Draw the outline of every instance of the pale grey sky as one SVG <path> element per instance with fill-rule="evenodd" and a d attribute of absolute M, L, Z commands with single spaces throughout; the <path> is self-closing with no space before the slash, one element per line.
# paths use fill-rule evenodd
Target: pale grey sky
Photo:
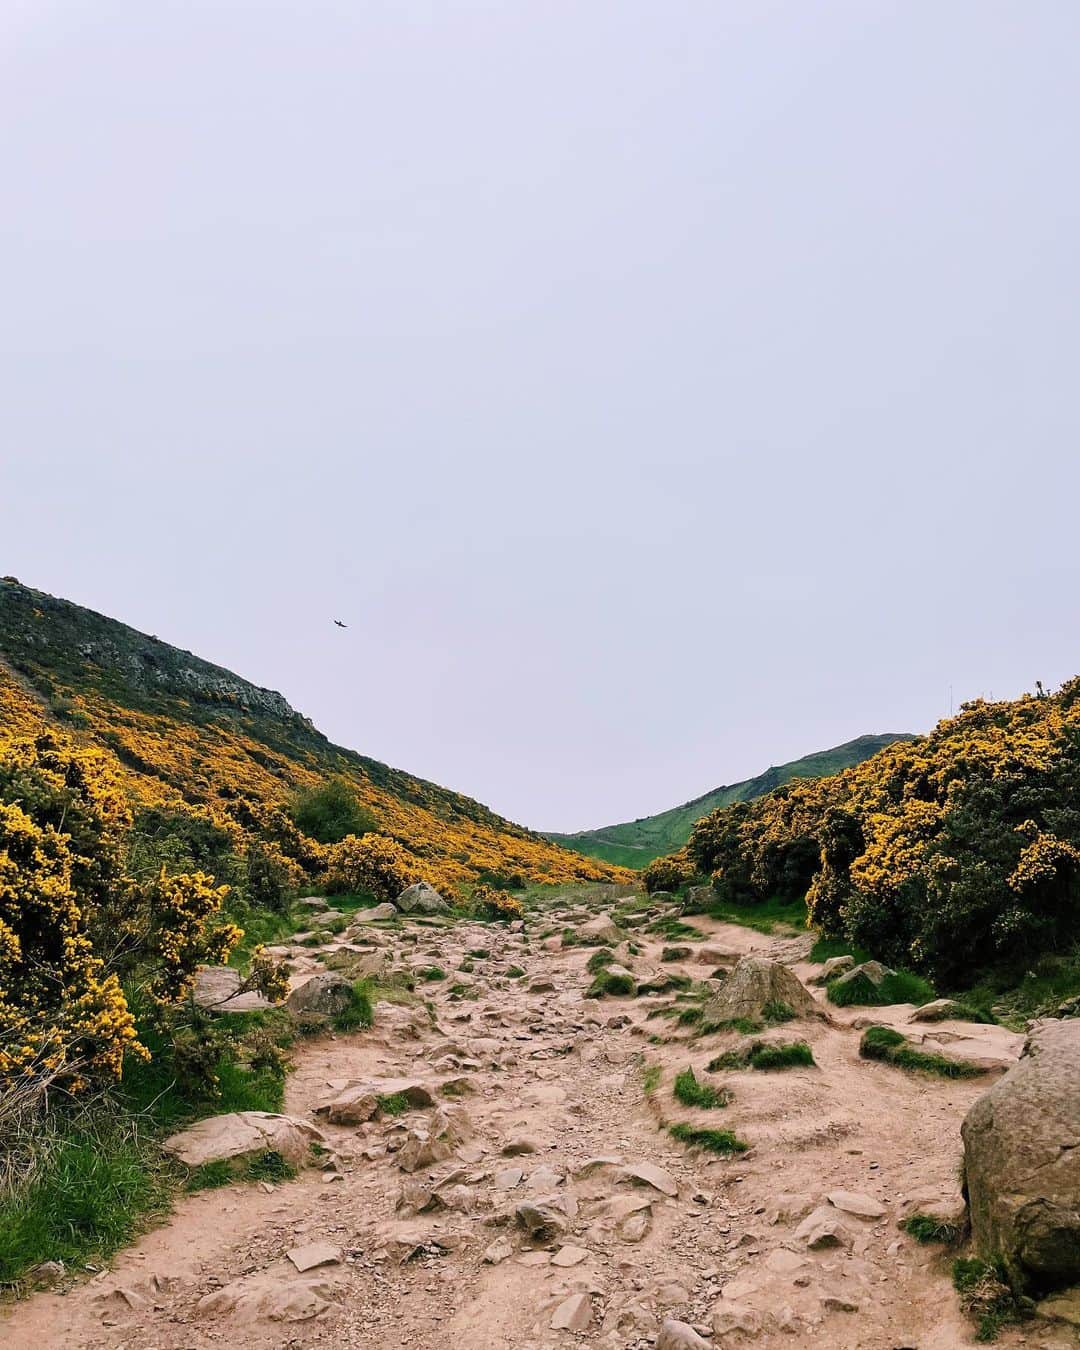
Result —
<path fill-rule="evenodd" d="M 392 0 L 7 0 L 0 15 L 0 571 L 121 618 L 281 691 L 335 740 L 465 791 L 533 827 L 579 828 L 643 814 L 864 731 L 928 728 L 955 696 L 1012 694 L 1080 672 L 1078 492 L 1080 6 L 1073 0 L 505 0 L 501 3 Z"/>

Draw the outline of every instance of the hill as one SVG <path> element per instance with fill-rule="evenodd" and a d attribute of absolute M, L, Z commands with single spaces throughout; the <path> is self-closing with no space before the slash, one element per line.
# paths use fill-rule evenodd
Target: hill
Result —
<path fill-rule="evenodd" d="M 657 857 L 679 849 L 686 843 L 696 822 L 717 809 L 763 796 L 793 779 L 823 777 L 859 763 L 895 741 L 912 739 L 908 733 L 886 733 L 878 735 L 865 735 L 833 748 L 813 753 L 779 766 L 771 767 L 756 777 L 716 788 L 686 803 L 655 815 L 620 824 L 568 834 L 549 832 L 544 837 L 569 849 L 617 865 L 640 868 Z"/>
<path fill-rule="evenodd" d="M 340 778 L 348 783 L 374 828 L 407 849 L 420 872 L 438 884 L 454 887 L 485 877 L 557 882 L 614 879 L 618 870 L 578 856 L 503 818 L 472 799 L 331 743 L 278 692 L 257 686 L 231 672 L 108 617 L 8 579 L 0 580 L 0 736 L 29 735 L 51 725 L 109 752 L 139 817 L 158 834 L 169 834 L 201 864 L 199 830 L 223 830 L 244 854 L 256 840 L 261 866 L 269 860 L 313 879 L 325 860 L 319 844 L 297 830 L 287 811 L 294 792 Z"/>

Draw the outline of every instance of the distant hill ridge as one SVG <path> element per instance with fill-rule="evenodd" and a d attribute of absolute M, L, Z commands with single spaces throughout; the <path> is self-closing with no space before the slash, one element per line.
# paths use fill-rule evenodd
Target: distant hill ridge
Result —
<path fill-rule="evenodd" d="M 915 739 L 911 733 L 881 733 L 861 736 L 836 747 L 812 753 L 780 766 L 773 766 L 753 778 L 718 787 L 686 803 L 657 814 L 610 826 L 570 833 L 546 832 L 544 837 L 567 848 L 614 864 L 639 868 L 655 858 L 679 849 L 688 841 L 692 827 L 700 819 L 718 808 L 761 797 L 793 779 L 824 777 L 861 762 L 894 742 Z"/>

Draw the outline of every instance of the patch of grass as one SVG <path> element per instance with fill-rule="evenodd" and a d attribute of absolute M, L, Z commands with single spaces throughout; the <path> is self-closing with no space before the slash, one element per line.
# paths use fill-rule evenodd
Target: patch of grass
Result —
<path fill-rule="evenodd" d="M 447 979 L 447 972 L 441 967 L 437 965 L 421 966 L 416 972 L 417 977 L 426 982 L 437 982 Z"/>
<path fill-rule="evenodd" d="M 374 1008 L 373 987 L 369 979 L 359 979 L 352 984 L 349 1003 L 333 1017 L 333 1026 L 336 1031 L 344 1033 L 369 1028 L 374 1024 Z"/>
<path fill-rule="evenodd" d="M 586 970 L 591 974 L 596 975 L 615 960 L 614 954 L 608 947 L 602 947 L 591 954 L 586 964 Z"/>
<path fill-rule="evenodd" d="M 958 1241 L 962 1231 L 959 1225 L 944 1221 L 925 1214 L 915 1213 L 899 1223 L 899 1227 L 908 1233 L 922 1244 L 939 1243 L 950 1245 Z"/>
<path fill-rule="evenodd" d="M 0 1193 L 0 1284 L 12 1284 L 39 1262 L 55 1260 L 74 1267 L 92 1258 L 106 1258 L 133 1240 L 149 1220 L 169 1211 L 174 1182 L 157 1153 L 150 1131 L 113 1109 L 62 1122 L 34 1139 L 25 1174 L 16 1188 Z"/>
<path fill-rule="evenodd" d="M 1010 1289 L 1002 1271 L 977 1258 L 958 1258 L 953 1262 L 952 1273 L 953 1283 L 965 1312 L 976 1324 L 976 1341 L 984 1343 L 994 1341 L 1005 1326 L 1023 1321 L 1024 1312 Z"/>
<path fill-rule="evenodd" d="M 251 1159 L 244 1170 L 244 1176 L 251 1181 L 265 1181 L 275 1183 L 293 1179 L 297 1170 L 277 1151 L 269 1150 Z"/>
<path fill-rule="evenodd" d="M 379 1109 L 384 1116 L 394 1117 L 403 1114 L 411 1108 L 408 1099 L 403 1093 L 393 1093 L 395 1094 L 382 1095 L 377 1098 Z"/>
<path fill-rule="evenodd" d="M 677 1014 L 677 1022 L 681 1025 L 694 1025 L 700 1023 L 704 1013 L 704 1008 L 699 1005 L 691 1005 L 680 1009 L 671 1009 L 670 1011 Z"/>
<path fill-rule="evenodd" d="M 679 962 L 688 959 L 690 954 L 689 949 L 683 946 L 666 946 L 662 949 L 660 958 L 661 962 Z"/>
<path fill-rule="evenodd" d="M 876 986 L 862 975 L 844 984 L 842 977 L 832 981 L 826 986 L 827 999 L 836 1006 L 883 1006 L 900 1003 L 911 1003 L 920 1006 L 934 999 L 936 995 L 932 985 L 922 977 L 907 971 L 897 971 L 884 977 L 880 984 Z"/>
<path fill-rule="evenodd" d="M 805 1042 L 800 1041 L 787 1044 L 763 1044 L 752 1051 L 749 1062 L 751 1068 L 765 1071 L 778 1070 L 793 1067 L 813 1067 L 815 1063 L 811 1047 Z"/>
<path fill-rule="evenodd" d="M 790 901 L 774 897 L 762 902 L 745 906 L 717 902 L 710 905 L 706 912 L 710 918 L 746 927 L 766 935 L 772 934 L 778 926 L 805 929 L 807 914 L 805 902 L 801 900 Z"/>
<path fill-rule="evenodd" d="M 645 1067 L 642 1074 L 642 1085 L 644 1094 L 648 1096 L 654 1094 L 662 1078 L 662 1069 L 660 1065 L 653 1064 Z"/>
<path fill-rule="evenodd" d="M 696 1147 L 721 1155 L 745 1152 L 749 1146 L 731 1131 L 694 1127 L 682 1121 L 669 1127 L 669 1133 L 676 1139 L 692 1147 Z"/>
<path fill-rule="evenodd" d="M 479 948 L 466 951 L 466 957 L 473 960 L 486 960 L 490 958 L 490 949 Z"/>
<path fill-rule="evenodd" d="M 762 1016 L 766 1025 L 779 1025 L 795 1019 L 796 1015 L 793 1009 L 783 1001 L 773 1000 L 764 1004 L 762 1011 Z"/>
<path fill-rule="evenodd" d="M 697 1078 L 691 1066 L 676 1075 L 673 1090 L 675 1098 L 684 1105 L 708 1109 L 714 1109 L 726 1106 L 730 1100 L 730 1094 L 725 1090 L 715 1088 L 709 1084 L 701 1083 Z"/>
<path fill-rule="evenodd" d="M 811 962 L 821 964 L 836 957 L 848 955 L 852 957 L 853 964 L 858 965 L 872 959 L 872 954 L 861 948 L 851 944 L 846 939 L 826 937 L 818 934 L 807 958 Z"/>
<path fill-rule="evenodd" d="M 457 968 L 460 973 L 473 973 L 475 970 L 475 964 L 472 959 L 464 958 Z"/>
<path fill-rule="evenodd" d="M 525 969 L 516 965 L 511 965 L 507 970 L 506 974 L 508 978 L 517 980 L 525 977 L 526 973 Z"/>
<path fill-rule="evenodd" d="M 665 915 L 649 924 L 646 931 L 660 935 L 672 941 L 700 941 L 704 940 L 705 935 L 702 931 L 671 916 Z"/>
<path fill-rule="evenodd" d="M 928 1072 L 946 1078 L 955 1079 L 979 1076 L 985 1071 L 978 1065 L 936 1053 L 922 1051 L 909 1044 L 902 1034 L 889 1027 L 870 1027 L 864 1033 L 860 1042 L 859 1053 L 862 1058 L 884 1061 L 907 1070 Z"/>
<path fill-rule="evenodd" d="M 703 1021 L 700 1028 L 701 1034 L 709 1034 L 721 1031 L 735 1031 L 743 1035 L 753 1035 L 763 1030 L 763 1023 L 755 1019 L 741 1017 L 722 1021 Z"/>
<path fill-rule="evenodd" d="M 203 1164 L 190 1172 L 185 1181 L 185 1190 L 191 1193 L 209 1189 L 215 1189 L 229 1184 L 236 1179 L 227 1160 L 219 1160 Z"/>
<path fill-rule="evenodd" d="M 628 996 L 634 994 L 635 987 L 633 979 L 630 975 L 620 972 L 611 972 L 605 968 L 596 977 L 586 992 L 585 998 L 599 998 L 607 996 Z"/>

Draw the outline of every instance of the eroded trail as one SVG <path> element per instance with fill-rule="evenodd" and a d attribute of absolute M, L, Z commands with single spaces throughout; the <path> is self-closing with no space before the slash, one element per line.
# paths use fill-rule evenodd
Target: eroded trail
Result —
<path fill-rule="evenodd" d="M 417 985 L 428 1004 L 379 1003 L 373 1030 L 303 1044 L 288 1088 L 286 1112 L 319 1123 L 329 1156 L 280 1186 L 235 1185 L 187 1197 L 167 1225 L 149 1234 L 105 1272 L 63 1294 L 40 1294 L 15 1307 L 0 1325 L 0 1341 L 12 1348 L 266 1346 L 415 1347 L 419 1350 L 651 1346 L 667 1315 L 691 1325 L 711 1344 L 948 1347 L 972 1343 L 938 1249 L 921 1247 L 896 1226 L 911 1208 L 946 1202 L 956 1191 L 960 1119 L 989 1080 L 944 1082 L 858 1059 L 853 1010 L 802 1019 L 782 1029 L 810 1042 L 817 1067 L 709 1072 L 704 1066 L 739 1037 L 733 1030 L 695 1038 L 693 1025 L 656 1012 L 673 1004 L 670 990 L 636 998 L 587 999 L 589 946 L 564 947 L 546 930 L 579 929 L 596 912 L 565 902 L 530 922 L 528 934 L 490 925 L 425 926 L 414 922 L 342 938 L 416 967 L 443 967 L 448 977 Z M 807 979 L 805 937 L 779 939 L 704 920 L 692 920 L 703 937 L 671 944 L 645 909 L 627 918 L 633 945 L 615 951 L 641 981 L 659 971 L 701 979 L 751 949 L 775 956 Z M 371 1083 L 390 1100 L 372 1119 L 334 1124 L 313 1113 L 355 1083 Z M 676 1121 L 732 1131 L 750 1146 L 742 1155 L 718 1156 L 682 1145 L 665 1128 Z M 687 1108 L 672 1097 L 673 1076 L 691 1064 L 702 1082 L 731 1091 L 725 1108 Z M 999 1029 L 944 1024 L 940 1035 L 973 1034 L 989 1058 L 1007 1059 L 1019 1042 Z M 304 1249 L 328 1262 L 302 1272 Z"/>

